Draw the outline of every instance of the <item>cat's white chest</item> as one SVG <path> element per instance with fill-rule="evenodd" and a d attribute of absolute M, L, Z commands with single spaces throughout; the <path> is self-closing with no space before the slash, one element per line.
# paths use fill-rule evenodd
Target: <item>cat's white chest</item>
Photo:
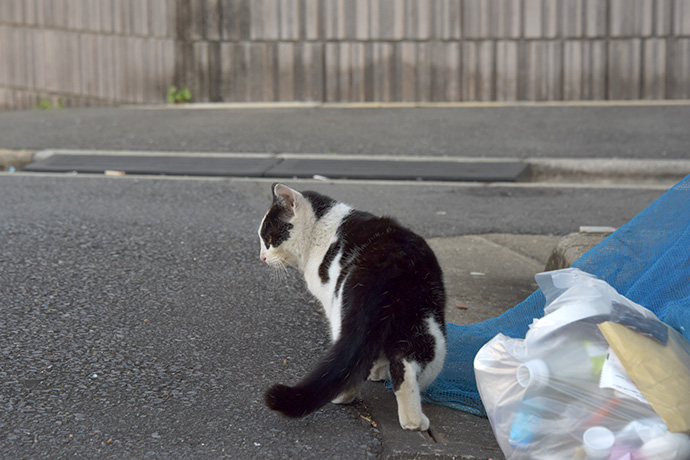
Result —
<path fill-rule="evenodd" d="M 328 272 L 328 280 L 324 283 L 319 274 L 319 264 L 305 272 L 305 278 L 310 292 L 321 302 L 330 325 L 332 342 L 336 340 L 340 334 L 342 314 L 342 288 L 339 292 L 335 292 L 338 278 L 341 270 L 340 261 L 342 253 L 338 253 L 330 265 Z"/>

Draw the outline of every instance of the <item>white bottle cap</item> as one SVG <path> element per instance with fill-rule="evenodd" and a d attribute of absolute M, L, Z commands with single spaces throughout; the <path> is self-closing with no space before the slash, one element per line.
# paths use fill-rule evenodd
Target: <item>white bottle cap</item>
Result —
<path fill-rule="evenodd" d="M 516 371 L 516 377 L 519 384 L 524 388 L 539 389 L 544 387 L 548 384 L 550 376 L 549 370 L 547 365 L 543 360 L 535 359 L 526 362 L 519 365 Z"/>
<path fill-rule="evenodd" d="M 596 460 L 608 460 L 610 456 L 612 448 L 615 442 L 615 436 L 609 429 L 601 426 L 595 426 L 588 429 L 584 432 L 583 439 L 584 448 L 587 454 L 589 459 Z"/>

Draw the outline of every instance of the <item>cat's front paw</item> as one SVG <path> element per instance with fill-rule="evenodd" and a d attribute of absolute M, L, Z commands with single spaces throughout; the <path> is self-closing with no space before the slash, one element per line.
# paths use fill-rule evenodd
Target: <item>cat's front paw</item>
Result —
<path fill-rule="evenodd" d="M 403 429 L 413 431 L 426 431 L 429 429 L 430 425 L 429 419 L 421 412 L 419 419 L 414 419 L 410 418 L 405 420 L 400 419 L 401 426 Z"/>

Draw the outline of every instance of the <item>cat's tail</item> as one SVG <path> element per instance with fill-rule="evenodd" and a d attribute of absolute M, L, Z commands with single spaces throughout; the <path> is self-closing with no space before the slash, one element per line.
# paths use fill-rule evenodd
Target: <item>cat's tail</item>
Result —
<path fill-rule="evenodd" d="M 337 397 L 342 392 L 362 383 L 367 377 L 379 350 L 380 339 L 385 332 L 376 328 L 376 322 L 380 325 L 388 323 L 372 321 L 378 302 L 369 295 L 370 301 L 365 303 L 355 318 L 345 318 L 342 327 L 342 334 L 313 370 L 300 382 L 296 386 L 274 385 L 265 393 L 265 402 L 268 407 L 292 418 L 302 417 L 320 408 Z"/>

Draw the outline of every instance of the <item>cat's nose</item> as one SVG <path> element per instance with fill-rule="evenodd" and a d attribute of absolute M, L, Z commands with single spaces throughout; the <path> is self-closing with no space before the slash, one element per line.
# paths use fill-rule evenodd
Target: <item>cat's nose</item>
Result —
<path fill-rule="evenodd" d="M 262 255 L 261 253 L 260 258 L 262 262 L 266 262 L 266 257 L 263 253 Z"/>

